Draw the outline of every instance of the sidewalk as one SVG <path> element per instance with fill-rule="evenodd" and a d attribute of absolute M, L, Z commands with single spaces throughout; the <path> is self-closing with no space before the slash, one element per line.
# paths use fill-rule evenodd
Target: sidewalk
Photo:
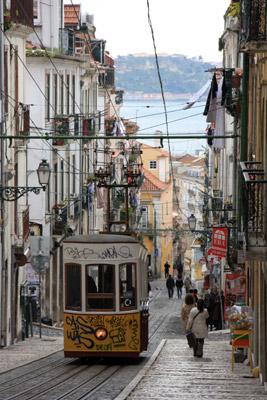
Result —
<path fill-rule="evenodd" d="M 192 350 L 188 348 L 185 339 L 163 340 L 150 360 L 131 383 L 117 396 L 116 400 L 135 399 L 141 400 L 150 399 L 156 400 L 160 399 L 203 400 L 209 399 L 224 400 L 267 400 L 267 394 L 257 378 L 252 378 L 249 367 L 239 363 L 235 364 L 234 372 L 231 371 L 231 348 L 229 341 L 212 339 L 206 341 L 204 347 L 204 358 L 194 358 L 192 354 Z"/>
<path fill-rule="evenodd" d="M 5 348 L 0 349 L 0 373 L 23 365 L 47 356 L 48 355 L 60 350 L 63 350 L 63 336 L 60 337 L 56 336 L 46 336 L 42 335 L 42 339 L 39 338 L 39 335 L 34 335 L 34 336 L 24 340 L 25 341 L 19 341 L 13 345 Z"/>

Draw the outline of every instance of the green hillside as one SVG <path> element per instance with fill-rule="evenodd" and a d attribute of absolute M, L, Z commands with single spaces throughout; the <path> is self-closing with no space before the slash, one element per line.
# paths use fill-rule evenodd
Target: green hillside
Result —
<path fill-rule="evenodd" d="M 202 61 L 201 56 L 199 59 L 193 58 L 188 58 L 182 55 L 159 55 L 158 57 L 163 84 L 165 92 L 172 94 L 186 94 L 196 92 L 207 80 L 210 76 L 205 70 L 215 67 L 214 65 Z M 116 69 L 116 88 L 125 90 L 125 92 L 140 92 L 150 94 L 155 94 L 160 93 L 160 88 L 157 73 L 155 59 L 154 55 L 128 55 L 126 56 L 118 56 L 115 61 Z"/>

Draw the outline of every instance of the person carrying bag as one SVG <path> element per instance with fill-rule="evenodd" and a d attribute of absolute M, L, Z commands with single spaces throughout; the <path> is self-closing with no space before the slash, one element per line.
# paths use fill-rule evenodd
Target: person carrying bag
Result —
<path fill-rule="evenodd" d="M 199 314 L 199 312 L 193 317 L 192 321 L 191 326 L 190 328 L 186 330 L 186 335 L 189 347 L 192 348 L 196 345 L 196 337 L 192 330 L 193 326 L 194 320 Z"/>
<path fill-rule="evenodd" d="M 204 299 L 198 299 L 197 303 L 197 307 L 194 307 L 190 312 L 188 321 L 187 326 L 187 331 L 191 330 L 195 337 L 195 341 L 193 345 L 194 355 L 196 357 L 203 357 L 203 352 L 204 340 L 208 335 L 207 320 L 209 317 L 208 311 L 204 307 Z"/>

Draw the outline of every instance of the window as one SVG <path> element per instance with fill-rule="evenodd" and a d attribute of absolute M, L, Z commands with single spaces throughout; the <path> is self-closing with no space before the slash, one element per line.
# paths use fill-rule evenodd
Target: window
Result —
<path fill-rule="evenodd" d="M 53 105 L 54 113 L 56 116 L 58 109 L 58 81 L 57 77 L 58 78 L 56 74 L 54 74 L 53 77 Z"/>
<path fill-rule="evenodd" d="M 75 194 L 76 192 L 76 173 L 75 175 L 76 171 L 76 162 L 75 155 L 72 155 L 72 194 Z"/>
<path fill-rule="evenodd" d="M 61 114 L 64 114 L 64 79 L 63 75 L 60 75 L 59 82 L 59 94 L 60 98 L 59 109 Z"/>
<path fill-rule="evenodd" d="M 46 74 L 45 77 L 45 116 L 47 121 L 51 120 L 50 119 L 50 74 Z"/>
<path fill-rule="evenodd" d="M 157 167 L 157 161 L 149 161 L 149 168 L 152 169 L 156 169 Z"/>
<path fill-rule="evenodd" d="M 33 13 L 34 23 L 35 25 L 40 23 L 40 0 L 33 0 Z"/>
<path fill-rule="evenodd" d="M 62 160 L 60 164 L 61 172 L 60 170 L 61 174 L 61 201 L 64 201 L 64 161 Z"/>
<path fill-rule="evenodd" d="M 71 310 L 81 310 L 81 265 L 77 264 L 66 264 L 65 267 L 65 308 Z"/>
<path fill-rule="evenodd" d="M 136 298 L 136 264 L 132 263 L 126 263 L 120 265 L 119 269 L 120 287 L 120 310 L 131 309 L 136 308 L 137 299 Z"/>
<path fill-rule="evenodd" d="M 87 302 L 86 307 L 87 311 L 90 310 L 94 310 L 98 309 L 103 310 L 113 310 L 115 307 L 115 281 L 114 277 L 115 267 L 114 265 L 106 264 L 101 264 L 97 265 L 86 265 L 86 284 Z"/>
<path fill-rule="evenodd" d="M 66 114 L 69 115 L 70 111 L 70 75 L 66 75 Z"/>
<path fill-rule="evenodd" d="M 72 106 L 72 113 L 75 114 L 75 102 L 76 104 L 75 95 L 75 75 L 73 75 L 72 78 L 72 101 L 73 99 Z"/>
<path fill-rule="evenodd" d="M 141 208 L 142 212 L 141 217 L 141 228 L 143 229 L 147 229 L 148 225 L 148 207 L 146 206 L 142 206 Z"/>
<path fill-rule="evenodd" d="M 58 173 L 58 165 L 56 162 L 54 165 L 54 191 L 55 204 L 57 204 L 58 200 L 58 180 L 57 182 L 58 176 L 57 177 Z"/>

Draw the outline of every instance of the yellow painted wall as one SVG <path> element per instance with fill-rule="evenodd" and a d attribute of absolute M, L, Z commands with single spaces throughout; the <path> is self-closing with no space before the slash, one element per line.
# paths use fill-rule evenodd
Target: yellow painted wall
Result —
<path fill-rule="evenodd" d="M 159 225 L 159 229 L 172 229 L 173 225 L 173 195 L 172 184 L 171 182 L 165 190 L 161 190 L 157 192 L 145 193 L 141 192 L 141 203 L 147 203 L 149 215 L 148 222 L 153 231 L 154 223 L 154 203 L 160 204 L 157 207 L 157 213 Z M 164 166 L 166 174 L 167 182 L 169 182 L 169 158 L 161 156 L 163 150 L 151 147 L 146 147 L 141 149 L 143 150 L 142 159 L 144 166 L 148 171 L 159 179 L 161 175 L 159 169 L 161 165 L 159 161 L 160 159 L 164 159 Z M 161 274 L 164 275 L 164 263 L 168 260 L 172 268 L 173 261 L 173 235 L 171 231 L 164 232 L 158 232 L 160 256 L 159 258 Z M 145 237 L 144 242 L 153 260 L 154 246 L 153 237 L 152 240 Z M 149 169 L 149 162 L 154 160 L 158 161 L 156 169 Z"/>

